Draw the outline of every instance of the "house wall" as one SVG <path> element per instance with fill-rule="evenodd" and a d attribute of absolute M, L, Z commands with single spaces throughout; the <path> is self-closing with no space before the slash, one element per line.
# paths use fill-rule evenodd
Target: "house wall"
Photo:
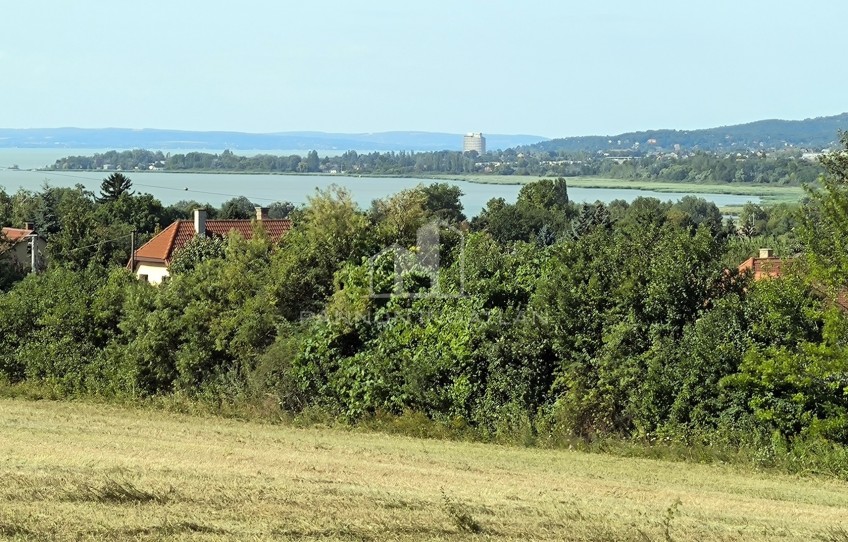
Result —
<path fill-rule="evenodd" d="M 27 251 L 28 240 L 15 243 L 8 251 L 6 251 L 0 254 L 0 259 L 11 262 L 29 272 L 31 265 L 31 256 Z M 44 269 L 47 263 L 46 258 L 46 241 L 39 239 L 36 242 L 36 250 L 37 264 L 39 268 Z"/>
<path fill-rule="evenodd" d="M 160 284 L 169 274 L 167 267 L 163 264 L 149 263 L 143 263 L 141 262 L 136 264 L 136 268 L 135 272 L 138 277 L 142 275 L 147 275 L 148 282 L 155 284 Z"/>

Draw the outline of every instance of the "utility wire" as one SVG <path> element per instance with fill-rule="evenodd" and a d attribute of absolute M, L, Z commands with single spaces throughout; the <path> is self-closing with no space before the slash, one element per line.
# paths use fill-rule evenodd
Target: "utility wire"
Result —
<path fill-rule="evenodd" d="M 127 234 L 117 238 L 105 240 L 89 245 L 72 249 L 67 252 L 73 252 L 89 248 L 96 247 L 108 243 L 122 240 L 128 238 L 132 237 L 132 234 Z"/>

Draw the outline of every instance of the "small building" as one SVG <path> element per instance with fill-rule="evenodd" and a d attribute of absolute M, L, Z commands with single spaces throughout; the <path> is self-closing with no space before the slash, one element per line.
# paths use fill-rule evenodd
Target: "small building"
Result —
<path fill-rule="evenodd" d="M 476 151 L 480 156 L 486 153 L 486 140 L 482 133 L 477 133 L 468 133 L 464 136 L 463 143 L 463 152 Z"/>
<path fill-rule="evenodd" d="M 8 262 L 22 271 L 30 271 L 32 267 L 32 262 L 35 261 L 36 270 L 46 268 L 46 241 L 38 236 L 32 223 L 26 223 L 23 228 L 3 227 L 0 236 L 0 261 Z"/>
<path fill-rule="evenodd" d="M 775 278 L 780 276 L 784 265 L 783 259 L 773 255 L 772 249 L 766 248 L 760 248 L 758 257 L 752 257 L 746 260 L 737 267 L 740 273 L 750 272 L 755 280 L 760 280 L 766 278 Z"/>
<path fill-rule="evenodd" d="M 159 285 L 169 274 L 168 268 L 175 253 L 182 248 L 196 235 L 203 235 L 209 237 L 224 237 L 236 230 L 244 239 L 251 239 L 254 221 L 261 225 L 271 240 L 275 242 L 282 238 L 291 228 L 291 221 L 287 219 L 268 219 L 268 209 L 257 207 L 255 219 L 234 220 L 230 219 L 207 219 L 206 209 L 195 209 L 193 220 L 177 220 L 135 251 L 128 266 L 139 278 Z"/>
<path fill-rule="evenodd" d="M 775 257 L 772 250 L 767 248 L 760 248 L 758 257 L 751 257 L 738 266 L 739 273 L 750 273 L 755 281 L 780 277 L 783 274 L 789 272 L 789 267 L 794 263 L 789 259 Z M 834 304 L 842 310 L 848 313 L 848 289 L 843 288 L 834 293 L 830 292 L 819 284 L 812 283 L 812 290 L 816 295 Z"/>

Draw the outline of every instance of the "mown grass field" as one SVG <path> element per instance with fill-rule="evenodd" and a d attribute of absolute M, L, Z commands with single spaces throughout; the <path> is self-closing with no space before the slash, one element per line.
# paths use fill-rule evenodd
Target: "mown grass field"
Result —
<path fill-rule="evenodd" d="M 54 540 L 448 540 L 848 540 L 848 487 L 840 481 L 747 472 L 734 467 L 697 465 L 619 458 L 594 454 L 415 439 L 339 429 L 305 429 L 92 404 L 0 399 L 0 538 Z"/>

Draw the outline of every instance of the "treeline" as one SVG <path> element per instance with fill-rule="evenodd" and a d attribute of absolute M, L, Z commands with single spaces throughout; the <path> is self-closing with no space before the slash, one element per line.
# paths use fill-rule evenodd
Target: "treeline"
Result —
<path fill-rule="evenodd" d="M 768 155 L 762 153 L 734 154 L 722 156 L 700 152 L 681 159 L 675 155 L 661 156 L 647 156 L 623 160 L 608 159 L 599 163 L 592 173 L 604 177 L 700 183 L 743 183 L 797 185 L 814 183 L 823 171 L 819 163 L 815 161 L 801 159 L 797 154 L 783 153 Z"/>
<path fill-rule="evenodd" d="M 110 150 L 103 153 L 96 153 L 90 156 L 81 155 L 77 156 L 69 156 L 58 160 L 49 168 L 56 170 L 123 170 L 128 171 L 139 170 L 147 170 L 153 167 L 164 168 L 167 156 L 160 151 L 151 151 L 143 149 L 135 149 L 123 151 Z"/>
<path fill-rule="evenodd" d="M 247 172 L 399 175 L 476 174 L 552 176 L 596 176 L 629 179 L 703 183 L 769 183 L 795 185 L 814 182 L 823 171 L 817 162 L 803 159 L 798 151 L 765 154 L 761 152 L 717 154 L 703 152 L 691 153 L 646 154 L 636 151 L 597 154 L 553 152 L 525 153 L 509 149 L 482 155 L 449 151 L 364 153 L 352 151 L 333 157 L 319 157 L 315 150 L 304 155 L 278 156 L 263 154 L 248 157 L 235 154 L 228 150 L 218 154 L 197 152 L 169 154 L 139 150 L 118 152 L 114 151 L 89 157 L 69 157 L 58 160 L 51 168 L 56 170 L 119 169 L 126 171 L 141 170 Z"/>
<path fill-rule="evenodd" d="M 801 210 L 749 208 L 750 230 L 723 220 L 716 206 L 693 196 L 672 204 L 642 197 L 628 203 L 576 205 L 568 200 L 566 180 L 544 180 L 523 186 L 515 204 L 493 199 L 479 217 L 463 217 L 458 188 L 440 184 L 406 190 L 361 210 L 340 187 L 317 193 L 295 215 L 294 229 L 276 245 L 261 237 L 248 241 L 232 237 L 219 253 L 198 255 L 159 288 L 137 281 L 126 270 L 94 263 L 83 268 L 55 263 L 46 273 L 25 277 L 0 297 L 0 373 L 12 386 L 45 385 L 58 394 L 129 398 L 179 395 L 214 404 L 261 403 L 281 416 L 318 412 L 353 423 L 381 416 L 414 416 L 487 439 L 555 444 L 617 437 L 644 443 L 679 442 L 714 449 L 721 458 L 746 453 L 764 465 L 784 460 L 798 470 L 848 473 L 848 317 L 832 302 L 848 275 L 848 227 L 840 214 L 848 200 L 848 155 L 835 155 L 827 164 L 829 179 Z M 787 260 L 782 278 L 755 282 L 735 268 L 764 239 L 779 240 L 787 257 L 803 247 L 806 257 Z"/>

